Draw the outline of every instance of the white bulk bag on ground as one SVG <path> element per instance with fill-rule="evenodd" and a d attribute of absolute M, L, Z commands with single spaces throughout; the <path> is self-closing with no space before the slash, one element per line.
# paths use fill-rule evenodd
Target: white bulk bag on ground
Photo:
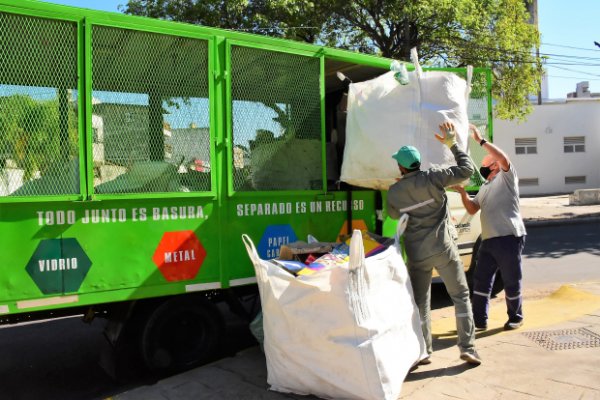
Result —
<path fill-rule="evenodd" d="M 296 277 L 270 261 L 260 259 L 250 238 L 243 234 L 243 239 L 256 271 L 263 312 L 264 342 L 269 384 L 272 390 L 306 395 L 311 394 L 324 398 L 365 399 L 397 399 L 401 391 L 402 384 L 411 366 L 425 356 L 425 346 L 421 331 L 419 315 L 413 299 L 412 290 L 398 241 L 382 253 L 365 259 L 361 232 L 355 229 L 350 246 L 350 262 L 342 267 L 326 269 L 314 274 Z"/>
<path fill-rule="evenodd" d="M 439 125 L 448 119 L 456 125 L 458 145 L 466 152 L 468 141 L 468 122 L 467 106 L 470 89 L 470 67 L 467 81 L 452 72 L 436 71 L 423 72 L 416 63 L 416 70 L 409 72 L 409 83 L 405 85 L 398 84 L 391 71 L 369 81 L 350 84 L 349 88 L 345 147 L 340 180 L 353 185 L 381 190 L 387 190 L 400 176 L 396 161 L 390 156 L 405 144 L 415 146 L 421 153 L 423 169 L 438 165 L 447 166 L 455 164 L 452 153 L 434 138 L 434 133 L 439 133 Z"/>

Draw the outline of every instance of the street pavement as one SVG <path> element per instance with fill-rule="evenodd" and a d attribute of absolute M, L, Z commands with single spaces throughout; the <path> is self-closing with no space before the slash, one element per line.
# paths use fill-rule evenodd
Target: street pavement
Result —
<path fill-rule="evenodd" d="M 432 311 L 432 330 L 434 337 L 434 351 L 431 364 L 420 366 L 406 377 L 400 399 L 416 400 L 455 399 L 557 399 L 600 400 L 600 274 L 597 282 L 566 284 L 552 293 L 538 289 L 524 290 L 524 313 L 527 317 L 523 328 L 513 331 L 504 331 L 505 310 L 503 293 L 492 300 L 488 330 L 477 333 L 476 345 L 483 362 L 482 366 L 472 367 L 460 360 L 456 344 L 453 307 L 445 307 Z M 120 400 L 263 399 L 317 399 L 317 397 L 280 393 L 268 390 L 265 356 L 258 347 L 252 347 L 233 356 L 168 378 L 151 385 L 140 387 L 115 396 L 110 399 Z M 521 211 L 527 226 L 578 222 L 597 223 L 600 230 L 600 205 L 568 206 L 568 195 L 525 198 L 521 199 Z"/>

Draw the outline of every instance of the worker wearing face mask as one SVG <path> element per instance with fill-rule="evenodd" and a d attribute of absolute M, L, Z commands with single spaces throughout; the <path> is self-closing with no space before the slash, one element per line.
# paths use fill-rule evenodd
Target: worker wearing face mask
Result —
<path fill-rule="evenodd" d="M 470 125 L 473 139 L 488 153 L 482 160 L 480 172 L 485 181 L 476 196 L 471 199 L 462 186 L 452 187 L 459 192 L 466 210 L 472 215 L 481 209 L 482 240 L 479 250 L 474 278 L 472 302 L 474 320 L 476 328 L 480 330 L 487 329 L 489 302 L 496 273 L 500 271 L 504 283 L 508 320 L 504 326 L 505 330 L 517 329 L 523 325 L 522 298 L 522 276 L 521 255 L 525 242 L 526 232 L 520 212 L 519 199 L 518 179 L 516 171 L 508 157 L 500 148 L 484 139 L 478 130 L 474 125 Z"/>

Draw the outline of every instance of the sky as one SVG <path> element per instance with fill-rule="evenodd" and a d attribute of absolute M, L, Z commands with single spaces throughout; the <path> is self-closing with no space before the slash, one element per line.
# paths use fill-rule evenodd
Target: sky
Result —
<path fill-rule="evenodd" d="M 595 45 L 594 41 L 600 43 L 600 31 L 597 27 L 600 14 L 600 0 L 538 0 L 538 11 L 539 27 L 542 45 L 540 49 L 540 53 L 549 57 L 545 66 L 547 70 L 549 94 L 550 98 L 565 98 L 567 93 L 575 91 L 577 83 L 583 81 L 589 82 L 591 92 L 600 92 L 600 47 Z"/>
<path fill-rule="evenodd" d="M 590 92 L 600 92 L 600 47 L 595 45 L 594 41 L 600 43 L 600 30 L 596 28 L 600 14 L 600 0 L 538 0 L 538 16 L 542 45 L 540 49 L 540 54 L 548 57 L 545 66 L 547 72 L 548 86 L 548 97 L 554 99 L 566 98 L 567 93 L 575 91 L 577 82 L 588 81 Z M 126 4 L 128 0 L 43 0 L 51 3 L 62 4 L 93 9 L 118 12 L 118 5 Z"/>

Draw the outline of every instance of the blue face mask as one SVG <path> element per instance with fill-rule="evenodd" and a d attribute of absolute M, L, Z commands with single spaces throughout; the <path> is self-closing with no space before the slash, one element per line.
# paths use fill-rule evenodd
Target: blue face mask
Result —
<path fill-rule="evenodd" d="M 490 174 L 491 174 L 491 170 L 490 167 L 486 167 L 482 166 L 479 170 L 480 173 L 484 179 L 487 179 Z"/>

